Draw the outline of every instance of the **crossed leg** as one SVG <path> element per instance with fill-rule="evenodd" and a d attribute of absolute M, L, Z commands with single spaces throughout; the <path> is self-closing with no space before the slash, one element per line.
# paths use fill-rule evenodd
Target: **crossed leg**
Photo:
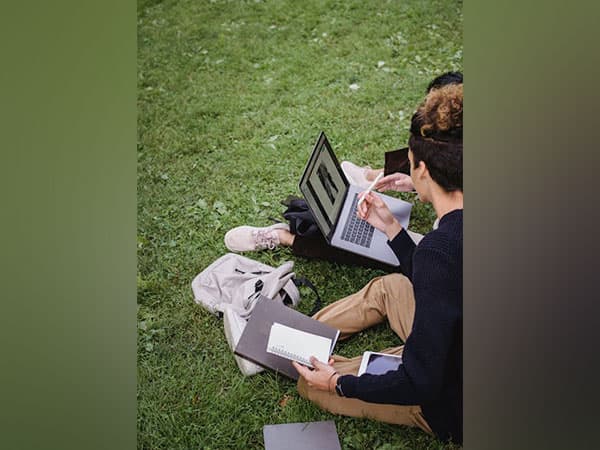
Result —
<path fill-rule="evenodd" d="M 340 330 L 340 339 L 346 339 L 355 333 L 382 322 L 387 318 L 391 328 L 404 342 L 412 329 L 415 307 L 412 283 L 403 275 L 395 273 L 373 279 L 360 291 L 327 306 L 314 315 L 314 318 Z M 432 431 L 424 418 L 419 405 L 399 405 L 371 403 L 356 399 L 340 397 L 335 394 L 309 387 L 304 379 L 300 376 L 297 387 L 301 396 L 313 402 L 323 409 L 336 414 L 367 418 L 388 423 L 419 427 L 432 435 Z M 362 357 L 347 358 L 337 355 L 333 355 L 335 370 L 341 374 L 357 374 Z M 402 355 L 403 345 L 382 350 L 383 353 Z"/>

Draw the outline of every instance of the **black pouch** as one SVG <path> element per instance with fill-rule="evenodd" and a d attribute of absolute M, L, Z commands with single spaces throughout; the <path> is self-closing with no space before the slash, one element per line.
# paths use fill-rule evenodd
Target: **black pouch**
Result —
<path fill-rule="evenodd" d="M 305 200 L 301 198 L 293 196 L 289 196 L 285 199 L 281 203 L 288 208 L 284 211 L 283 216 L 290 224 L 290 233 L 301 236 L 308 236 L 320 234 L 320 232 L 312 214 Z"/>

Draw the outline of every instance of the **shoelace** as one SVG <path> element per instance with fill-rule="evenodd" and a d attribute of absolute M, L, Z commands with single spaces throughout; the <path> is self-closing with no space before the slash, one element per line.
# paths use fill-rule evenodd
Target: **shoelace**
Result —
<path fill-rule="evenodd" d="M 274 230 L 259 230 L 255 232 L 255 236 L 256 246 L 257 250 L 267 248 L 271 250 L 275 248 L 279 244 L 279 240 L 277 234 Z"/>

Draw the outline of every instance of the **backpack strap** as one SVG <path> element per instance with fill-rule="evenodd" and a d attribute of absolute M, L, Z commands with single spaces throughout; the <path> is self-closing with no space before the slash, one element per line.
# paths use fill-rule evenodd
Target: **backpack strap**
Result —
<path fill-rule="evenodd" d="M 314 305 L 312 309 L 307 315 L 312 316 L 321 309 L 321 304 L 322 302 L 320 297 L 315 286 L 305 277 L 296 277 L 292 279 L 294 283 L 297 287 L 305 286 L 311 289 L 315 294 L 317 298 Z"/>

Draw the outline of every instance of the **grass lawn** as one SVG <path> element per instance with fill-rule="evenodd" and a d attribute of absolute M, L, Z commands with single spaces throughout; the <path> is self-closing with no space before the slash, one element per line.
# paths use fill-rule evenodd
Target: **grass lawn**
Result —
<path fill-rule="evenodd" d="M 262 449 L 262 427 L 266 424 L 335 419 L 343 449 L 382 449 L 449 448 L 421 431 L 369 421 L 330 415 L 298 396 L 294 381 L 268 372 L 246 379 L 239 372 L 225 339 L 221 320 L 194 304 L 190 284 L 194 276 L 227 251 L 222 241 L 226 231 L 241 224 L 268 225 L 271 217 L 281 218 L 281 201 L 289 194 L 299 195 L 297 183 L 319 131 L 325 130 L 339 158 L 381 168 L 384 151 L 406 145 L 410 118 L 431 78 L 447 70 L 462 70 L 462 2 L 444 0 L 308 1 L 138 0 L 138 380 L 138 447 L 145 449 Z M 326 304 L 358 290 L 379 271 L 295 258 L 287 248 L 269 252 L 255 252 L 246 255 L 274 266 L 294 259 L 296 272 L 313 280 Z M 349 356 L 400 344 L 398 339 L 384 324 L 366 331 L 337 346 L 336 353 Z M 430 206 L 415 202 L 410 228 L 423 233 L 429 230 L 435 216 Z M 315 299 L 307 289 L 299 309 L 308 313 Z M 413 194 L 396 195 L 414 202 Z"/>

